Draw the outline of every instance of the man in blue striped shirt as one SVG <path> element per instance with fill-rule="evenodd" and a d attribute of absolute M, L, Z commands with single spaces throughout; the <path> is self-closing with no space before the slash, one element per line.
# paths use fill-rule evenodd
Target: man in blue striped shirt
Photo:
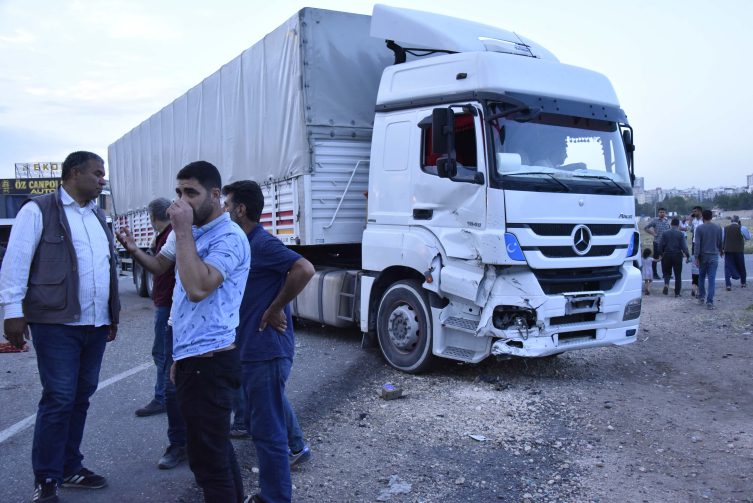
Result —
<path fill-rule="evenodd" d="M 174 230 L 156 257 L 151 257 L 138 248 L 126 228 L 118 237 L 134 258 L 155 275 L 161 274 L 175 263 L 176 277 L 171 314 L 173 329 L 173 366 L 171 373 L 177 389 L 178 404 L 187 428 L 187 452 L 190 466 L 207 502 L 243 502 L 243 486 L 239 468 L 229 436 L 232 403 L 240 385 L 240 361 L 235 339 L 240 307 L 250 266 L 250 248 L 245 234 L 224 211 L 220 202 L 221 178 L 216 167 L 204 160 L 187 164 L 177 175 L 176 199 L 167 211 Z"/>

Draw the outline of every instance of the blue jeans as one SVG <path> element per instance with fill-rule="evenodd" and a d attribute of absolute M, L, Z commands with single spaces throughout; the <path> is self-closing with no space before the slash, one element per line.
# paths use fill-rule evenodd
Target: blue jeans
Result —
<path fill-rule="evenodd" d="M 699 300 L 704 300 L 705 298 L 707 304 L 713 304 L 715 289 L 715 281 L 719 258 L 719 254 L 702 254 L 700 258 L 699 275 Z M 708 277 L 708 291 L 707 293 L 705 284 Z"/>
<path fill-rule="evenodd" d="M 157 369 L 157 374 L 154 392 L 154 400 L 163 404 L 165 403 L 165 371 L 166 357 L 165 334 L 170 313 L 170 307 L 159 306 L 155 308 L 154 325 L 154 338 L 152 350 L 152 357 Z"/>
<path fill-rule="evenodd" d="M 296 453 L 303 449 L 305 445 L 303 434 L 295 413 L 286 396 L 284 396 L 285 419 L 287 434 L 288 446 L 291 451 Z M 234 416 L 231 429 L 251 431 L 249 411 L 247 407 L 246 393 L 241 385 L 233 406 L 233 416 Z"/>
<path fill-rule="evenodd" d="M 293 436 L 299 437 L 293 440 L 297 445 L 289 444 L 292 450 L 297 451 L 303 448 L 303 441 L 297 419 L 285 395 L 285 384 L 290 373 L 292 362 L 289 358 L 278 358 L 270 361 L 250 362 L 243 362 L 242 367 L 243 385 L 249 410 L 250 432 L 256 448 L 259 465 L 259 475 L 260 495 L 266 503 L 291 502 L 292 488 L 288 455 L 289 443 L 288 424 Z"/>
<path fill-rule="evenodd" d="M 175 386 L 170 379 L 170 371 L 173 361 L 172 357 L 173 341 L 172 327 L 166 324 L 164 338 L 164 348 L 165 360 L 164 371 L 165 393 L 165 403 L 168 426 L 167 434 L 170 445 L 186 447 L 186 426 L 180 411 L 177 400 Z"/>
<path fill-rule="evenodd" d="M 217 352 L 212 357 L 190 357 L 179 360 L 176 365 L 176 384 L 178 403 L 187 428 L 187 451 L 189 464 L 197 483 L 202 489 L 206 503 L 242 503 L 244 496 L 240 470 L 229 435 L 232 404 L 240 383 L 240 362 L 237 348 L 232 350 Z"/>
<path fill-rule="evenodd" d="M 90 398 L 97 388 L 102 360 L 110 327 L 72 326 L 56 324 L 30 324 L 41 383 L 43 389 L 37 412 L 32 451 L 32 464 L 36 481 L 42 481 L 48 478 L 61 482 L 63 478 L 73 474 L 82 467 L 83 456 L 80 449 Z"/>
<path fill-rule="evenodd" d="M 233 419 L 231 429 L 248 431 L 248 411 L 246 405 L 245 393 L 242 386 L 240 386 L 233 403 Z"/>

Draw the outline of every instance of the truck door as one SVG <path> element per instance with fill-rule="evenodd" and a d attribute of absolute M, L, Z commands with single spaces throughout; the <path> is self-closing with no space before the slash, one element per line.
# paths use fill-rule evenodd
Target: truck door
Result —
<path fill-rule="evenodd" d="M 449 178 L 440 178 L 437 169 L 437 161 L 441 155 L 432 151 L 431 108 L 419 111 L 417 119 L 422 126 L 416 136 L 420 152 L 418 169 L 413 170 L 413 185 L 412 212 L 413 224 L 423 226 L 431 230 L 439 237 L 449 255 L 460 258 L 472 258 L 475 254 L 468 245 L 468 232 L 485 230 L 486 168 L 481 121 L 481 111 L 476 107 L 475 106 L 454 107 L 455 150 L 457 161 L 457 174 Z"/>

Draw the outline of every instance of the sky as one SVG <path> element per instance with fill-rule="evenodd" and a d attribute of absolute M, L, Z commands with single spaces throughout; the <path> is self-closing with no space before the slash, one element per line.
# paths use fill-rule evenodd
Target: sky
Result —
<path fill-rule="evenodd" d="M 218 69 L 305 6 L 370 14 L 374 3 L 367 1 L 276 0 L 272 2 L 227 0 L 0 0 L 0 178 L 14 178 L 14 163 L 62 161 L 71 150 L 90 150 L 107 157 L 107 146 Z M 636 0 L 628 1 L 582 0 L 452 0 L 385 0 L 388 5 L 429 11 L 494 25 L 529 37 L 554 53 L 561 62 L 599 71 L 609 78 L 634 130 L 636 176 L 644 176 L 646 188 L 744 186 L 753 170 L 753 101 L 752 97 L 753 0 Z"/>

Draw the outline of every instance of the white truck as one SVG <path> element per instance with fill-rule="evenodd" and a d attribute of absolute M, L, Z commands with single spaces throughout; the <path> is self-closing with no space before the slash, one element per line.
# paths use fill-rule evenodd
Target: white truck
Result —
<path fill-rule="evenodd" d="M 263 226 L 316 265 L 317 274 L 293 304 L 295 316 L 333 326 L 357 325 L 366 337 L 375 337 L 388 364 L 407 372 L 422 372 L 437 357 L 477 363 L 490 355 L 540 357 L 580 349 L 635 342 L 641 309 L 641 275 L 634 265 L 639 249 L 632 191 L 632 131 L 608 79 L 598 73 L 560 63 L 549 51 L 522 36 L 490 26 L 427 13 L 376 5 L 371 16 L 307 8 L 108 147 L 114 201 L 129 220 L 140 214 L 152 198 L 174 194 L 175 174 L 186 163 L 203 158 L 219 167 L 224 183 L 251 178 L 262 184 L 266 199 Z"/>

